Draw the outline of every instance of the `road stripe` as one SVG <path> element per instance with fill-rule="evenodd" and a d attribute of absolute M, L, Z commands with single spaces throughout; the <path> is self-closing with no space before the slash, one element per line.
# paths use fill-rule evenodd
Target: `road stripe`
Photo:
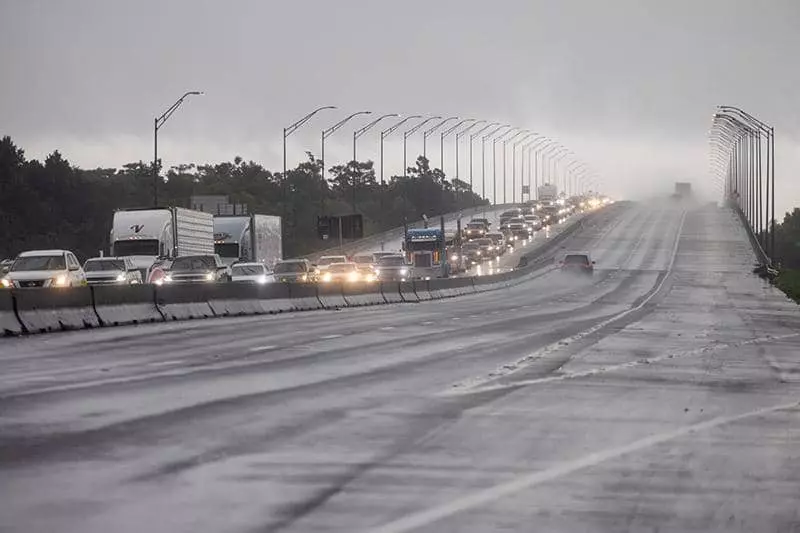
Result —
<path fill-rule="evenodd" d="M 643 450 L 695 433 L 712 429 L 725 425 L 782 411 L 791 410 L 800 407 L 800 402 L 793 401 L 742 413 L 737 415 L 716 417 L 709 420 L 640 439 L 626 445 L 589 454 L 580 458 L 555 465 L 549 468 L 522 476 L 505 483 L 499 484 L 445 504 L 414 513 L 370 530 L 373 533 L 404 533 L 428 526 L 450 516 L 475 508 L 564 477 L 582 470 Z"/>
<path fill-rule="evenodd" d="M 264 345 L 266 346 L 261 346 L 253 347 L 248 350 L 250 352 L 259 352 L 273 350 L 277 348 L 279 346 L 273 345 Z"/>
<path fill-rule="evenodd" d="M 342 334 L 333 334 L 329 335 L 321 336 L 320 339 L 327 340 L 329 340 L 339 338 L 343 336 Z"/>

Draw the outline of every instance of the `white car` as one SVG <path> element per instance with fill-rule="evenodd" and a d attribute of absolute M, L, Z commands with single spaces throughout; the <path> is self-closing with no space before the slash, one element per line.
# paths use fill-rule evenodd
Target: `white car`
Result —
<path fill-rule="evenodd" d="M 265 265 L 261 263 L 243 263 L 235 264 L 231 266 L 231 281 L 234 282 L 265 284 L 274 280 L 272 274 L 269 273 Z"/>
<path fill-rule="evenodd" d="M 82 286 L 87 284 L 85 272 L 73 253 L 65 250 L 39 250 L 24 252 L 18 255 L 7 274 L 0 281 L 0 285 L 5 288 L 62 287 L 69 287 Z"/>
<path fill-rule="evenodd" d="M 316 266 L 320 272 L 324 272 L 328 269 L 330 265 L 337 263 L 347 263 L 349 259 L 345 256 L 341 255 L 335 256 L 324 256 L 320 257 L 316 264 Z"/>

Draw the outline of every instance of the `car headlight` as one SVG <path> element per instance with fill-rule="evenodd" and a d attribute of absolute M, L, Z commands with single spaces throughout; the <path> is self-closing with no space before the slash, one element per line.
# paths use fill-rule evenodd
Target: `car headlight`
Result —
<path fill-rule="evenodd" d="M 373 282 L 376 281 L 376 277 L 375 274 L 366 274 L 365 277 L 365 281 L 369 282 Z"/>
<path fill-rule="evenodd" d="M 268 280 L 266 275 L 262 275 L 257 278 L 257 283 L 262 284 L 266 284 Z"/>
<path fill-rule="evenodd" d="M 399 272 L 401 276 L 406 276 L 408 273 L 408 269 L 405 268 L 401 269 L 400 272 Z"/>
<path fill-rule="evenodd" d="M 215 276 L 213 272 L 209 272 L 205 274 L 205 280 L 208 281 L 213 281 L 215 280 Z"/>
<path fill-rule="evenodd" d="M 126 276 L 123 272 L 116 277 L 116 281 L 118 282 L 122 282 L 126 280 Z"/>
<path fill-rule="evenodd" d="M 379 270 L 381 269 L 376 268 L 374 271 L 375 276 L 379 276 L 381 271 Z"/>
<path fill-rule="evenodd" d="M 13 284 L 10 280 L 6 278 L 2 278 L 1 280 L 0 278 L 0 287 L 5 288 L 12 288 Z"/>
<path fill-rule="evenodd" d="M 53 279 L 52 284 L 55 286 L 62 287 L 67 285 L 68 283 L 68 278 L 66 275 L 62 274 Z"/>
<path fill-rule="evenodd" d="M 477 251 L 476 255 L 480 256 L 482 253 L 481 251 Z"/>
<path fill-rule="evenodd" d="M 355 282 L 360 280 L 360 276 L 358 272 L 351 272 L 348 276 L 348 280 L 351 282 Z"/>
<path fill-rule="evenodd" d="M 453 261 L 457 261 L 459 258 L 460 257 L 456 254 L 454 254 L 451 256 L 451 260 Z"/>
<path fill-rule="evenodd" d="M 323 282 L 330 282 L 332 279 L 332 275 L 329 273 L 327 272 L 323 274 L 322 279 Z"/>
<path fill-rule="evenodd" d="M 167 274 L 162 279 L 162 281 L 168 283 L 173 281 L 173 279 L 171 275 Z"/>
<path fill-rule="evenodd" d="M 308 280 L 308 276 L 307 274 L 303 274 L 300 276 L 300 280 L 304 282 Z"/>

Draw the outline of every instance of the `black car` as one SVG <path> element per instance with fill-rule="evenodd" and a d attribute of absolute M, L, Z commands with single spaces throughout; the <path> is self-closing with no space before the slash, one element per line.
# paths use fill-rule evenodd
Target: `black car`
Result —
<path fill-rule="evenodd" d="M 562 272 L 572 273 L 586 275 L 590 276 L 593 275 L 595 261 L 593 261 L 588 253 L 567 253 L 564 258 L 560 263 L 560 267 Z"/>
<path fill-rule="evenodd" d="M 228 281 L 231 279 L 226 266 L 217 254 L 210 254 L 206 255 L 194 255 L 175 258 L 162 281 L 166 284 L 174 283 L 197 282 L 217 282 Z"/>

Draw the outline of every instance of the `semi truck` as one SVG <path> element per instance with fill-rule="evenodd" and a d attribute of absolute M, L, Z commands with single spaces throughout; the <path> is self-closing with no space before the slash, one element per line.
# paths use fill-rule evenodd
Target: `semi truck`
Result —
<path fill-rule="evenodd" d="M 539 202 L 544 202 L 551 203 L 556 202 L 558 197 L 558 193 L 557 186 L 554 184 L 545 183 L 538 187 L 537 192 L 537 198 Z"/>
<path fill-rule="evenodd" d="M 677 199 L 686 199 L 690 197 L 692 193 L 691 188 L 691 183 L 685 182 L 675 182 L 675 191 L 673 197 Z"/>
<path fill-rule="evenodd" d="M 419 228 L 406 230 L 403 248 L 405 252 L 407 260 L 413 267 L 413 277 L 417 279 L 429 279 L 449 276 L 449 268 L 444 232 L 439 228 Z"/>
<path fill-rule="evenodd" d="M 278 216 L 253 214 L 249 215 L 215 215 L 213 220 L 214 234 L 214 247 L 215 251 L 226 265 L 231 265 L 236 262 L 258 262 L 264 264 L 270 268 L 278 261 L 282 259 L 282 219 Z"/>
<path fill-rule="evenodd" d="M 169 259 L 187 255 L 214 254 L 213 225 L 213 214 L 177 207 L 160 208 L 126 209 L 114 212 L 110 240 L 110 256 L 115 257 L 130 257 L 144 280 L 148 279 L 148 271 L 158 257 Z"/>

